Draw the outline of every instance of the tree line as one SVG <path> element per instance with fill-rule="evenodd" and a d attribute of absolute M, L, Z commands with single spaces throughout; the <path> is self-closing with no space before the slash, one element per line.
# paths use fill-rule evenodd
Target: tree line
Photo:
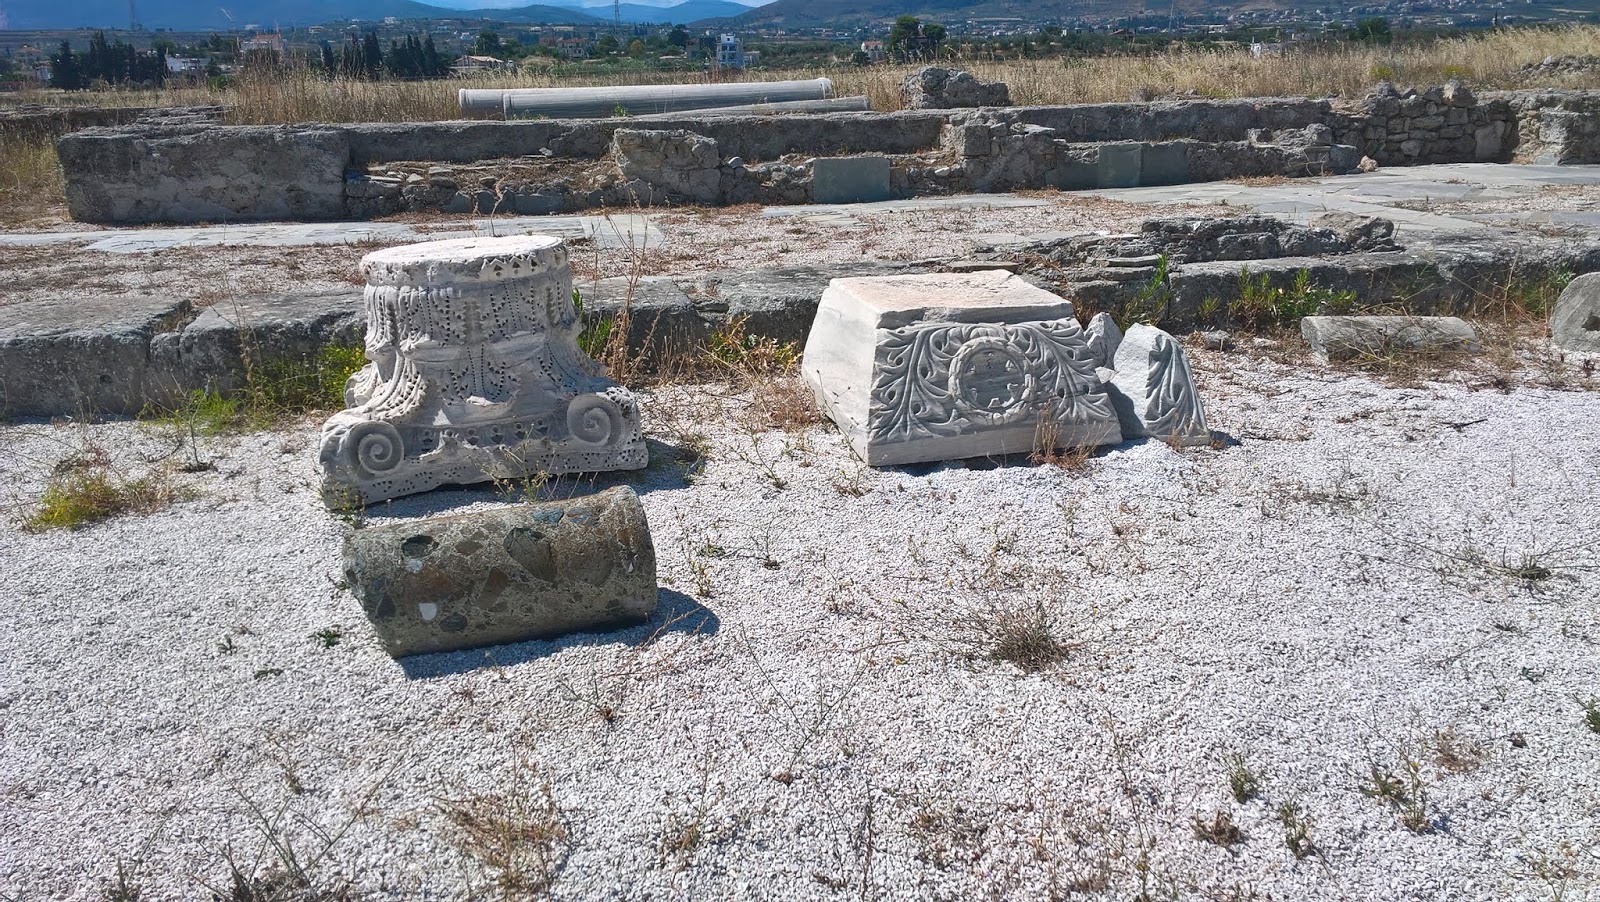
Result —
<path fill-rule="evenodd" d="M 63 39 L 57 52 L 50 57 L 52 87 L 70 90 L 87 89 L 93 82 L 102 81 L 111 85 L 139 84 L 160 87 L 165 84 L 167 73 L 166 50 L 162 45 L 150 51 L 140 51 L 124 41 L 109 42 L 103 32 L 97 32 L 90 40 L 88 49 L 80 54 L 73 51 L 69 42 Z"/>
<path fill-rule="evenodd" d="M 323 71 L 330 76 L 376 80 L 386 77 L 406 79 L 443 77 L 450 74 L 453 57 L 438 52 L 431 34 L 421 40 L 409 35 L 402 40 L 392 40 L 386 52 L 375 32 L 368 31 L 363 37 L 351 36 L 336 51 L 330 43 L 323 42 L 320 49 L 320 61 Z"/>

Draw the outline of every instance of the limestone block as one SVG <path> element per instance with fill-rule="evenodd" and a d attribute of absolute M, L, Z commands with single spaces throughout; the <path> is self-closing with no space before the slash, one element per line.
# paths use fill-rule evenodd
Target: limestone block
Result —
<path fill-rule="evenodd" d="M 887 200 L 892 196 L 890 182 L 890 159 L 884 156 L 851 156 L 847 157 L 819 158 L 812 162 L 812 201 L 821 204 L 867 202 Z"/>
<path fill-rule="evenodd" d="M 1145 145 L 1142 150 L 1139 183 L 1146 186 L 1155 186 L 1184 184 L 1190 182 L 1189 145 L 1185 142 L 1165 142 Z"/>
<path fill-rule="evenodd" d="M 1301 320 L 1301 335 L 1309 342 L 1314 353 L 1324 362 L 1385 355 L 1396 352 L 1447 353 L 1476 352 L 1481 350 L 1475 331 L 1469 324 L 1455 317 L 1397 316 L 1308 316 Z"/>
<path fill-rule="evenodd" d="M 660 130 L 618 129 L 613 133 L 611 150 L 621 174 L 628 179 L 641 179 L 672 194 L 680 195 L 698 203 L 718 203 L 721 175 L 719 169 L 721 159 L 716 140 L 682 129 Z"/>
<path fill-rule="evenodd" d="M 806 347 L 801 370 L 821 404 L 868 465 L 879 466 L 1031 451 L 1041 433 L 1055 432 L 1061 446 L 1091 446 L 1121 441 L 1115 413 L 1095 374 L 1095 360 L 1067 301 L 1002 270 L 967 274 L 941 274 L 834 279 L 824 293 Z M 1050 430 L 1040 430 L 1040 419 L 1047 419 Z"/>
<path fill-rule="evenodd" d="M 103 413 L 137 415 L 150 396 L 163 388 L 161 374 L 151 366 L 151 339 L 191 313 L 188 302 L 180 298 L 159 296 L 76 294 L 61 292 L 58 296 L 5 306 L 0 326 L 0 417 L 69 414 L 88 420 Z"/>
<path fill-rule="evenodd" d="M 1574 279 L 1562 293 L 1551 316 L 1550 327 L 1553 343 L 1565 350 L 1578 353 L 1600 354 L 1600 274 L 1587 274 Z"/>
<path fill-rule="evenodd" d="M 326 291 L 299 292 L 237 297 L 207 307 L 178 333 L 159 334 L 152 343 L 152 361 L 171 368 L 173 386 L 203 386 L 217 392 L 231 392 L 245 385 L 246 365 L 269 368 L 279 364 L 314 360 L 323 347 L 333 344 L 353 346 L 360 342 L 364 310 L 361 291 L 353 287 Z M 176 360 L 169 357 L 166 346 L 175 345 Z"/>
<path fill-rule="evenodd" d="M 570 263 L 562 241 L 549 235 L 449 240 L 390 248 L 365 256 L 368 364 L 346 387 L 346 408 L 323 426 L 320 459 L 325 497 L 333 504 L 356 498 L 368 503 L 452 484 L 521 477 L 536 472 L 561 473 L 642 468 L 648 461 L 633 395 L 604 376 L 601 368 L 576 347 L 580 323 L 573 304 Z"/>
<path fill-rule="evenodd" d="M 619 486 L 589 497 L 548 503 L 520 505 L 353 530 L 344 546 L 344 575 L 389 654 L 396 656 L 456 650 L 631 625 L 645 621 L 654 610 L 657 594 L 655 554 L 644 511 L 632 489 Z"/>
<path fill-rule="evenodd" d="M 1138 143 L 1108 143 L 1100 145 L 1098 160 L 1098 187 L 1105 188 L 1138 187 L 1141 177 L 1144 146 Z"/>
<path fill-rule="evenodd" d="M 345 214 L 345 172 L 349 158 L 348 140 L 340 129 L 323 126 L 223 126 L 208 125 L 160 128 L 94 129 L 63 136 L 57 148 L 67 182 L 66 193 L 70 215 L 81 222 L 126 223 L 307 219 L 338 219 Z"/>
<path fill-rule="evenodd" d="M 1129 438 L 1146 436 L 1187 445 L 1210 444 L 1212 438 L 1186 357 L 1177 340 L 1164 331 L 1145 324 L 1135 324 L 1129 328 L 1117 348 L 1114 363 L 1115 375 L 1107 387 L 1119 419 L 1122 433 Z"/>

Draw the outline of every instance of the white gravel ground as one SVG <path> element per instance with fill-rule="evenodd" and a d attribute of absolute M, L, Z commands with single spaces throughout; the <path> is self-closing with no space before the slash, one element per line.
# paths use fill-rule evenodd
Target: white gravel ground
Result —
<path fill-rule="evenodd" d="M 739 429 L 741 402 L 702 386 L 663 390 L 645 409 L 663 442 L 700 429 L 684 412 L 702 404 L 713 450 L 698 476 L 665 461 L 637 482 L 652 524 L 664 586 L 659 614 L 648 627 L 395 663 L 381 651 L 354 599 L 336 585 L 343 522 L 322 510 L 312 489 L 315 423 L 284 433 L 201 441 L 218 470 L 184 477 L 196 495 L 161 512 L 70 532 L 22 533 L 14 523 L 39 496 L 53 462 L 92 441 L 133 471 L 173 446 L 160 430 L 129 424 L 0 426 L 0 498 L 12 507 L 0 568 L 12 617 L 0 640 L 0 898 L 103 899 L 119 868 L 144 899 L 207 899 L 235 865 L 252 875 L 293 854 L 320 888 L 350 879 L 357 899 L 529 898 L 547 874 L 556 898 L 829 899 L 1132 899 L 1566 900 L 1600 898 L 1600 745 L 1575 698 L 1600 694 L 1600 391 L 1517 388 L 1506 394 L 1451 381 L 1409 388 L 1193 351 L 1214 426 L 1239 440 L 1231 448 L 1180 452 L 1150 441 L 1107 450 L 1081 472 L 1026 465 L 864 471 L 827 427 L 796 433 Z M 983 633 L 1002 614 L 1040 608 L 1071 652 L 1037 673 L 991 657 Z M 1403 775 L 1410 760 L 1425 791 L 1425 834 L 1402 827 L 1395 806 L 1358 791 L 1374 762 Z M 370 512 L 385 520 L 496 502 L 490 490 L 440 492 Z M 1289 852 L 1277 810 L 1287 802 L 1303 810 L 1315 852 L 1300 860 Z M 1192 823 L 1221 809 L 1244 831 L 1231 850 L 1197 839 Z M 1260 796 L 1240 804 L 1230 796 L 1227 760 L 1236 753 L 1260 779 Z M 1529 582 L 1504 571 L 1527 557 L 1552 572 Z M 343 640 L 327 648 L 312 634 L 337 625 Z"/>

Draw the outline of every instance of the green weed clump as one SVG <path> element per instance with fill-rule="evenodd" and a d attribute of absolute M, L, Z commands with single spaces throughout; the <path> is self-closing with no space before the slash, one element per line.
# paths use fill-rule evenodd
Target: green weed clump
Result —
<path fill-rule="evenodd" d="M 1305 316 L 1354 312 L 1360 305 L 1355 291 L 1329 289 L 1312 286 L 1310 270 L 1300 269 L 1289 287 L 1274 285 L 1270 274 L 1253 275 L 1245 268 L 1240 271 L 1238 283 L 1239 298 L 1228 310 L 1228 315 L 1236 328 L 1251 332 L 1265 331 L 1293 324 Z"/>
<path fill-rule="evenodd" d="M 171 421 L 185 431 L 208 435 L 273 429 L 294 418 L 319 411 L 340 410 L 344 405 L 343 394 L 346 381 L 366 363 L 363 348 L 331 344 L 308 357 L 274 357 L 255 364 L 246 356 L 244 385 L 238 390 L 224 393 L 209 389 L 192 391 L 174 409 L 153 411 L 155 419 Z"/>
<path fill-rule="evenodd" d="M 24 521 L 24 529 L 35 532 L 56 529 L 77 529 L 125 514 L 154 512 L 172 503 L 177 497 L 176 488 L 158 474 L 131 479 L 122 477 L 107 467 L 72 468 L 53 477 L 34 510 Z"/>

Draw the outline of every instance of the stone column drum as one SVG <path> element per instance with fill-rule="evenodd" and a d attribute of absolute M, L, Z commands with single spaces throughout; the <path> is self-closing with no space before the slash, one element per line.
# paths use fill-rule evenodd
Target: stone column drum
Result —
<path fill-rule="evenodd" d="M 647 465 L 647 455 L 634 396 L 611 380 L 576 346 L 580 325 L 573 302 L 569 258 L 561 240 L 545 235 L 440 241 L 390 248 L 366 256 L 360 264 L 367 281 L 366 367 L 350 379 L 344 395 L 347 407 L 323 426 L 320 456 L 324 497 L 330 504 L 369 503 L 444 486 L 535 474 L 637 469 Z"/>
<path fill-rule="evenodd" d="M 655 555 L 644 509 L 632 489 L 618 486 L 595 495 L 563 501 L 516 505 L 353 530 L 344 541 L 344 573 L 386 650 L 394 656 L 447 651 L 557 636 L 577 631 L 614 629 L 644 622 L 654 610 L 657 598 Z"/>

